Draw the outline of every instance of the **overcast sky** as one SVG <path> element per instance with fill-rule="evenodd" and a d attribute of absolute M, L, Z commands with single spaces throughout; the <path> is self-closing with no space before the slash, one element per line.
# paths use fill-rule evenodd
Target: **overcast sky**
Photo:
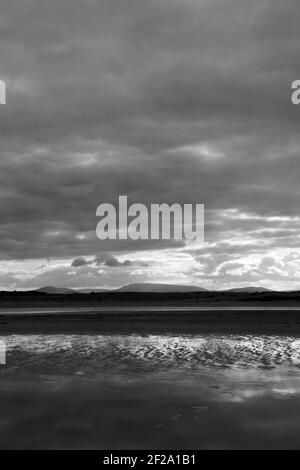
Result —
<path fill-rule="evenodd" d="M 0 105 L 0 288 L 18 289 L 54 285 L 74 287 L 112 287 L 134 282 L 165 282 L 197 285 L 216 289 L 247 285 L 260 285 L 277 289 L 300 288 L 300 215 L 299 211 L 300 143 L 299 127 L 300 108 L 291 104 L 291 82 L 300 78 L 300 0 L 0 0 L 0 78 L 7 82 L 7 106 Z M 205 246 L 195 253 L 174 242 L 102 242 L 96 238 L 96 207 L 103 202 L 116 202 L 120 194 L 127 194 L 131 203 L 177 202 L 205 204 Z"/>

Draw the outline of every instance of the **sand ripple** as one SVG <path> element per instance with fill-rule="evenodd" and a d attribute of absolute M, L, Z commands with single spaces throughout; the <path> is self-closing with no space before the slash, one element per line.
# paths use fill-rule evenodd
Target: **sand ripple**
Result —
<path fill-rule="evenodd" d="M 6 370 L 12 369 L 27 370 L 42 367 L 46 373 L 52 370 L 65 375 L 69 373 L 73 374 L 83 368 L 90 373 L 119 369 L 125 371 L 139 370 L 144 371 L 172 369 L 181 370 L 196 370 L 203 367 L 226 368 L 272 368 L 282 365 L 290 367 L 298 367 L 300 363 L 300 341 L 292 337 L 237 335 L 152 335 L 146 336 L 134 335 L 9 335 L 1 338 L 5 341 L 7 348 L 7 363 Z"/>

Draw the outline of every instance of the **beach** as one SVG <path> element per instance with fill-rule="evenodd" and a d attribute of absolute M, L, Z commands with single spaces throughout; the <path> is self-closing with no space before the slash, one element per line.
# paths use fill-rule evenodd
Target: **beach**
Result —
<path fill-rule="evenodd" d="M 0 448 L 6 449 L 222 449 L 299 448 L 300 365 L 300 345 L 296 310 L 279 310 L 271 313 L 254 310 L 169 311 L 129 311 L 117 309 L 112 312 L 52 312 L 47 311 L 8 313 L 1 316 L 0 339 L 6 346 L 6 364 L 0 366 Z"/>

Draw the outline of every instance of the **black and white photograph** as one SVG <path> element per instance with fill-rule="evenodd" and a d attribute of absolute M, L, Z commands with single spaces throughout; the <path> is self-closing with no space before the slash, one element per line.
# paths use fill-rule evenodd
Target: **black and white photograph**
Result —
<path fill-rule="evenodd" d="M 0 7 L 0 451 L 44 451 L 95 452 L 98 467 L 120 464 L 129 469 L 142 464 L 197 465 L 203 450 L 300 450 L 300 0 L 1 0 Z"/>

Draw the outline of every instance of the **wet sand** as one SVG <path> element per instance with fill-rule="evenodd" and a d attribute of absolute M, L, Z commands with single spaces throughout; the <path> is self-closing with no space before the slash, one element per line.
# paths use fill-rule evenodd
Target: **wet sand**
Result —
<path fill-rule="evenodd" d="M 0 336 L 7 346 L 7 364 L 0 367 L 0 449 L 232 449 L 300 449 L 300 378 L 299 374 L 300 354 L 300 341 L 293 336 L 215 335 L 181 335 L 172 334 L 148 335 L 50 334 L 28 335 L 8 334 Z"/>
<path fill-rule="evenodd" d="M 6 364 L 0 366 L 0 449 L 274 449 L 300 449 L 300 310 L 293 308 L 268 309 L 256 308 L 154 308 L 148 307 L 125 308 L 35 309 L 2 310 L 0 318 L 0 340 L 6 347 Z"/>
<path fill-rule="evenodd" d="M 165 333 L 169 332 L 178 333 L 230 333 L 237 332 L 242 333 L 287 335 L 286 334 L 300 335 L 300 307 L 270 307 L 266 308 L 260 307 L 201 307 L 146 307 L 97 307 L 53 309 L 49 308 L 35 309 L 5 309 L 0 311 L 0 334 L 11 333 L 76 333 L 98 332 L 103 333 Z"/>

